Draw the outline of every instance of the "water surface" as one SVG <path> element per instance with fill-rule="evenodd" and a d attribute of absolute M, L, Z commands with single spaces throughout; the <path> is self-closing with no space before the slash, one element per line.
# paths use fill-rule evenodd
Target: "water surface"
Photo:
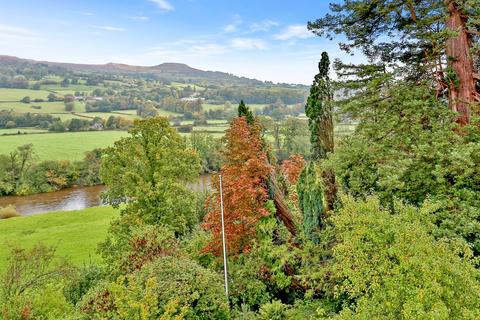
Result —
<path fill-rule="evenodd" d="M 44 193 L 26 196 L 6 196 L 0 197 L 0 207 L 4 207 L 10 205 L 14 205 L 19 213 L 23 215 L 28 215 L 56 211 L 63 211 L 80 210 L 92 207 L 104 205 L 103 204 L 100 196 L 102 192 L 106 190 L 106 186 L 101 185 L 99 186 L 70 188 L 50 193 Z M 208 190 L 210 187 L 210 175 L 203 175 L 194 183 L 190 184 L 191 189 L 197 192 Z"/>

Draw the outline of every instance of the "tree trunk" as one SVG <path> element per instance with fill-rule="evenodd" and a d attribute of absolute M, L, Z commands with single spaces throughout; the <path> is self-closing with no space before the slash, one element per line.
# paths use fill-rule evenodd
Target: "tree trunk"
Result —
<path fill-rule="evenodd" d="M 470 105 L 474 102 L 478 94 L 475 87 L 475 73 L 473 59 L 470 52 L 472 45 L 471 36 L 467 31 L 466 24 L 468 17 L 462 15 L 455 0 L 444 0 L 448 8 L 448 17 L 446 25 L 447 29 L 455 33 L 455 35 L 450 37 L 446 40 L 446 53 L 448 66 L 456 73 L 456 80 L 448 82 L 449 90 L 449 102 L 451 110 L 458 113 L 457 123 L 462 126 L 469 124 L 470 120 Z"/>

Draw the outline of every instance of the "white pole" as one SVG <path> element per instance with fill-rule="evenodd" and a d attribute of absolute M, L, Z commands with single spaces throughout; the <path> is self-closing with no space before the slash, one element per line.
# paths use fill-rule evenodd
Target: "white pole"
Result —
<path fill-rule="evenodd" d="M 219 174 L 220 194 L 221 214 L 221 221 L 222 235 L 223 253 L 224 267 L 225 287 L 225 292 L 228 299 L 228 283 L 227 262 L 227 255 L 226 244 L 225 233 L 224 216 L 223 199 L 222 180 L 222 176 L 223 175 Z"/>

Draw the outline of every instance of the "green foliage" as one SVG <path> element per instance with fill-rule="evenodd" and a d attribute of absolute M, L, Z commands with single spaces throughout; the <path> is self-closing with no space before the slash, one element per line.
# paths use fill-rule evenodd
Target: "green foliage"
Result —
<path fill-rule="evenodd" d="M 19 147 L 14 151 L 7 155 L 0 155 L 0 195 L 7 195 L 12 194 L 23 195 L 55 191 L 75 185 L 96 185 L 101 183 L 99 175 L 99 169 L 101 158 L 101 150 L 97 149 L 86 153 L 84 160 L 75 162 L 65 161 L 50 160 L 38 162 L 32 144 L 28 144 Z"/>
<path fill-rule="evenodd" d="M 177 257 L 162 257 L 148 264 L 143 268 L 129 275 L 121 277 L 114 283 L 103 283 L 90 290 L 80 304 L 80 308 L 87 317 L 97 319 L 101 318 L 116 319 L 161 319 L 164 315 L 168 320 L 179 314 L 189 319 L 229 319 L 229 313 L 228 304 L 223 289 L 221 277 L 213 272 L 203 268 L 193 261 L 185 258 Z"/>
<path fill-rule="evenodd" d="M 311 134 L 310 140 L 312 148 L 312 157 L 316 160 L 326 158 L 328 152 L 333 152 L 333 135 L 332 104 L 333 96 L 328 73 L 330 64 L 328 54 L 323 51 L 321 60 L 318 65 L 319 69 L 319 73 L 315 77 L 314 81 L 311 87 L 310 92 L 305 108 L 305 112 L 309 120 L 309 127 Z"/>
<path fill-rule="evenodd" d="M 477 279 L 479 274 L 470 261 L 471 251 L 465 246 L 453 246 L 446 242 L 438 241 L 430 234 L 434 226 L 428 223 L 427 217 L 432 207 L 415 208 L 397 203 L 394 215 L 381 208 L 379 200 L 375 198 L 369 198 L 365 201 L 355 201 L 351 198 L 345 197 L 342 202 L 342 208 L 332 216 L 333 230 L 335 241 L 329 266 L 325 266 L 329 279 L 335 283 L 335 291 L 331 292 L 336 298 L 344 301 L 343 310 L 335 319 L 354 319 L 397 318 L 420 319 L 434 318 L 439 319 L 477 319 L 480 315 L 480 289 Z"/>
<path fill-rule="evenodd" d="M 277 300 L 275 300 L 270 303 L 269 303 L 262 305 L 259 311 L 259 315 L 258 319 L 265 320 L 283 320 L 287 319 L 286 315 L 286 311 L 288 307 Z"/>
<path fill-rule="evenodd" d="M 299 207 L 303 215 L 303 225 L 306 236 L 313 242 L 318 243 L 320 229 L 322 221 L 322 216 L 327 206 L 325 202 L 323 180 L 318 166 L 314 163 L 309 163 L 303 170 L 300 176 L 297 184 L 298 202 Z"/>
<path fill-rule="evenodd" d="M 480 253 L 480 190 L 479 186 L 480 146 L 476 127 L 470 127 L 464 135 L 459 135 L 451 124 L 453 116 L 444 105 L 435 101 L 433 94 L 423 87 L 411 87 L 399 85 L 384 93 L 382 99 L 369 105 L 354 135 L 345 138 L 339 145 L 335 153 L 329 160 L 327 166 L 335 171 L 339 182 L 344 190 L 357 197 L 365 197 L 373 193 L 378 195 L 383 205 L 393 209 L 395 197 L 415 205 L 420 205 L 427 199 L 441 204 L 432 217 L 439 228 L 436 232 L 437 236 L 462 237 L 469 243 L 476 254 Z"/>
<path fill-rule="evenodd" d="M 70 274 L 72 270 L 66 262 L 62 260 L 55 260 L 55 249 L 41 245 L 37 245 L 28 250 L 16 247 L 11 250 L 6 270 L 0 276 L 0 316 L 5 319 L 23 319 L 31 317 L 38 319 L 52 319 L 65 313 L 69 310 L 69 306 L 62 294 L 58 292 L 58 287 L 52 287 L 57 285 L 66 277 Z"/>
<path fill-rule="evenodd" d="M 98 266 L 94 265 L 83 265 L 78 271 L 73 278 L 68 281 L 65 286 L 63 290 L 64 295 L 68 302 L 75 306 L 89 290 L 96 285 L 105 278 L 106 275 L 104 270 Z"/>
<path fill-rule="evenodd" d="M 222 164 L 221 150 L 223 146 L 221 141 L 219 139 L 215 139 L 211 134 L 200 132 L 193 132 L 190 134 L 189 141 L 191 146 L 198 154 L 200 156 L 202 168 L 201 169 L 203 173 L 207 173 L 219 171 Z"/>
<path fill-rule="evenodd" d="M 175 238 L 172 231 L 168 228 L 163 226 L 150 225 L 146 225 L 137 217 L 130 215 L 125 215 L 120 218 L 112 222 L 106 240 L 99 244 L 99 250 L 109 271 L 111 278 L 123 274 L 127 274 L 142 268 L 145 264 L 153 260 L 158 257 L 168 255 L 174 251 L 176 244 Z"/>
<path fill-rule="evenodd" d="M 297 249 L 288 242 L 289 237 L 289 233 L 283 224 L 275 218 L 275 208 L 273 202 L 269 201 L 267 204 L 270 214 L 259 221 L 256 226 L 257 232 L 257 236 L 256 240 L 248 254 L 238 256 L 229 264 L 230 286 L 230 299 L 238 312 L 243 312 L 247 310 L 257 310 L 263 305 L 268 303 L 276 297 L 281 297 L 288 301 L 293 301 L 297 295 L 298 283 L 295 277 L 295 272 L 298 266 L 298 260 L 296 259 Z"/>
<path fill-rule="evenodd" d="M 200 170 L 199 160 L 196 152 L 188 148 L 184 140 L 169 124 L 166 118 L 159 117 L 135 122 L 136 126 L 130 132 L 131 136 L 117 141 L 114 146 L 107 149 L 102 163 L 101 174 L 102 179 L 109 188 L 103 198 L 110 204 L 117 208 L 121 203 L 127 203 L 121 213 L 135 215 L 148 224 L 161 224 L 169 227 L 178 234 L 183 234 L 193 227 L 197 220 L 195 213 L 195 194 L 187 188 L 186 183 L 194 181 Z"/>
<path fill-rule="evenodd" d="M 255 121 L 253 113 L 245 104 L 243 100 L 242 99 L 238 107 L 238 117 L 246 117 L 246 120 L 249 125 L 253 125 Z"/>

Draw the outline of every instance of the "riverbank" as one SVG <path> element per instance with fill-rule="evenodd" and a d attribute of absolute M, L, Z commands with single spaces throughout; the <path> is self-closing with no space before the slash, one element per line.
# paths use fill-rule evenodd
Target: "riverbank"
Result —
<path fill-rule="evenodd" d="M 106 186 L 102 185 L 96 185 L 98 186 L 65 188 L 58 191 L 46 193 L 42 193 L 24 196 L 0 196 L 0 207 L 14 206 L 19 213 L 23 216 L 50 212 L 61 211 L 83 210 L 87 208 L 100 206 L 103 204 L 101 198 L 101 193 L 106 190 Z M 204 192 L 210 189 L 211 179 L 211 174 L 202 174 L 195 182 L 187 184 L 194 192 Z"/>
<path fill-rule="evenodd" d="M 66 256 L 76 265 L 81 265 L 90 261 L 94 262 L 100 259 L 96 252 L 97 245 L 100 241 L 104 240 L 111 220 L 118 215 L 118 211 L 109 206 L 106 206 L 74 211 L 61 211 L 4 220 L 0 220 L 0 273 L 6 266 L 11 246 L 19 245 L 24 248 L 30 248 L 39 243 L 55 246 L 57 249 L 56 255 L 60 257 Z"/>

